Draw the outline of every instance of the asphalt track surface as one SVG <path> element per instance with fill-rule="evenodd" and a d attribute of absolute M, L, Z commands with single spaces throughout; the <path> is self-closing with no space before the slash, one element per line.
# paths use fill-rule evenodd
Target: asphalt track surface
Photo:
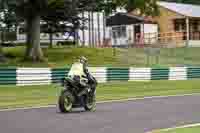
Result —
<path fill-rule="evenodd" d="M 97 112 L 83 112 L 80 110 L 76 110 L 69 114 L 63 114 L 59 113 L 57 109 L 52 107 L 48 108 L 34 109 L 26 110 L 6 111 L 0 112 L 0 133 L 144 133 L 150 131 L 154 129 L 167 128 L 175 126 L 179 126 L 188 124 L 199 123 L 200 121 L 200 95 L 195 95 L 191 96 L 180 96 L 174 97 L 158 98 L 144 99 L 131 101 L 121 102 L 107 103 L 97 104 Z"/>

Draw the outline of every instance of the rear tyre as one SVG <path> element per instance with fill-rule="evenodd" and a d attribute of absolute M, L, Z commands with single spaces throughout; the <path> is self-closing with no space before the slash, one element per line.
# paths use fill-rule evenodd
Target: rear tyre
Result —
<path fill-rule="evenodd" d="M 59 106 L 60 112 L 65 113 L 71 112 L 73 103 L 72 101 L 72 97 L 73 97 L 71 93 L 70 92 L 65 90 L 65 91 L 62 92 L 59 98 L 59 104 L 58 102 Z"/>

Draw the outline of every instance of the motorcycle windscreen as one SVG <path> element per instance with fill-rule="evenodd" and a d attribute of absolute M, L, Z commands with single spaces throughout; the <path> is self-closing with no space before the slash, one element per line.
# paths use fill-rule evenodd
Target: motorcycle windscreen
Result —
<path fill-rule="evenodd" d="M 68 76 L 72 76 L 77 75 L 75 76 L 80 76 L 80 77 L 85 75 L 84 72 L 83 68 L 83 64 L 79 63 L 74 63 L 71 68 L 68 74 Z"/>

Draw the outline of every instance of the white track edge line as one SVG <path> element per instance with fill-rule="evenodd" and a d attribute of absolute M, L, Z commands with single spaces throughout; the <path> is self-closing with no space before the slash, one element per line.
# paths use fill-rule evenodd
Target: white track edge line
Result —
<path fill-rule="evenodd" d="M 134 101 L 138 100 L 153 99 L 157 99 L 161 98 L 160 99 L 164 98 L 177 97 L 191 96 L 200 95 L 200 93 L 191 93 L 191 94 L 175 95 L 159 96 L 152 96 L 140 98 L 130 98 L 118 100 L 110 100 L 97 102 L 97 104 L 110 103 L 117 102 L 121 102 Z M 41 108 L 50 108 L 57 107 L 56 103 L 55 105 L 40 106 L 36 107 L 26 107 L 22 108 L 6 109 L 0 109 L 0 112 L 12 111 L 23 110 L 40 109 Z"/>
<path fill-rule="evenodd" d="M 176 129 L 189 128 L 200 126 L 200 123 L 194 123 L 196 124 L 191 124 L 180 126 L 175 127 L 177 126 L 175 126 L 171 128 L 161 129 L 155 130 L 148 132 L 145 133 L 149 133 L 162 132 L 162 131 L 165 132 L 170 131 Z"/>

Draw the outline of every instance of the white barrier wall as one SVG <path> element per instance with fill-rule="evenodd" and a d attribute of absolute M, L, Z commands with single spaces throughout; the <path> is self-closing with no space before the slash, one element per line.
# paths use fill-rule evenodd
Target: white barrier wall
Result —
<path fill-rule="evenodd" d="M 51 84 L 51 69 L 47 68 L 21 68 L 17 69 L 17 84 L 20 85 L 36 85 Z"/>
<path fill-rule="evenodd" d="M 107 71 L 106 67 L 99 67 L 101 68 L 97 67 L 90 67 L 89 70 L 94 77 L 96 78 L 99 83 L 103 83 L 107 82 Z"/>
<path fill-rule="evenodd" d="M 151 80 L 151 68 L 130 68 L 129 73 L 129 81 L 146 81 Z"/>
<path fill-rule="evenodd" d="M 133 68 L 135 67 L 127 68 L 122 68 L 102 67 L 89 67 L 89 70 L 94 77 L 96 78 L 99 83 L 104 83 L 112 81 L 141 81 L 162 80 L 185 80 L 196 79 L 200 79 L 200 68 L 196 67 L 181 67 L 159 68 Z M 55 83 L 61 83 L 62 79 L 66 76 L 69 71 L 69 68 L 52 69 L 50 68 L 23 68 L 3 69 L 4 68 L 0 69 L 0 85 L 17 85 L 21 86 L 26 85 L 43 85 Z"/>
<path fill-rule="evenodd" d="M 170 69 L 169 76 L 169 80 L 187 80 L 187 68 L 183 67 L 171 67 Z"/>

